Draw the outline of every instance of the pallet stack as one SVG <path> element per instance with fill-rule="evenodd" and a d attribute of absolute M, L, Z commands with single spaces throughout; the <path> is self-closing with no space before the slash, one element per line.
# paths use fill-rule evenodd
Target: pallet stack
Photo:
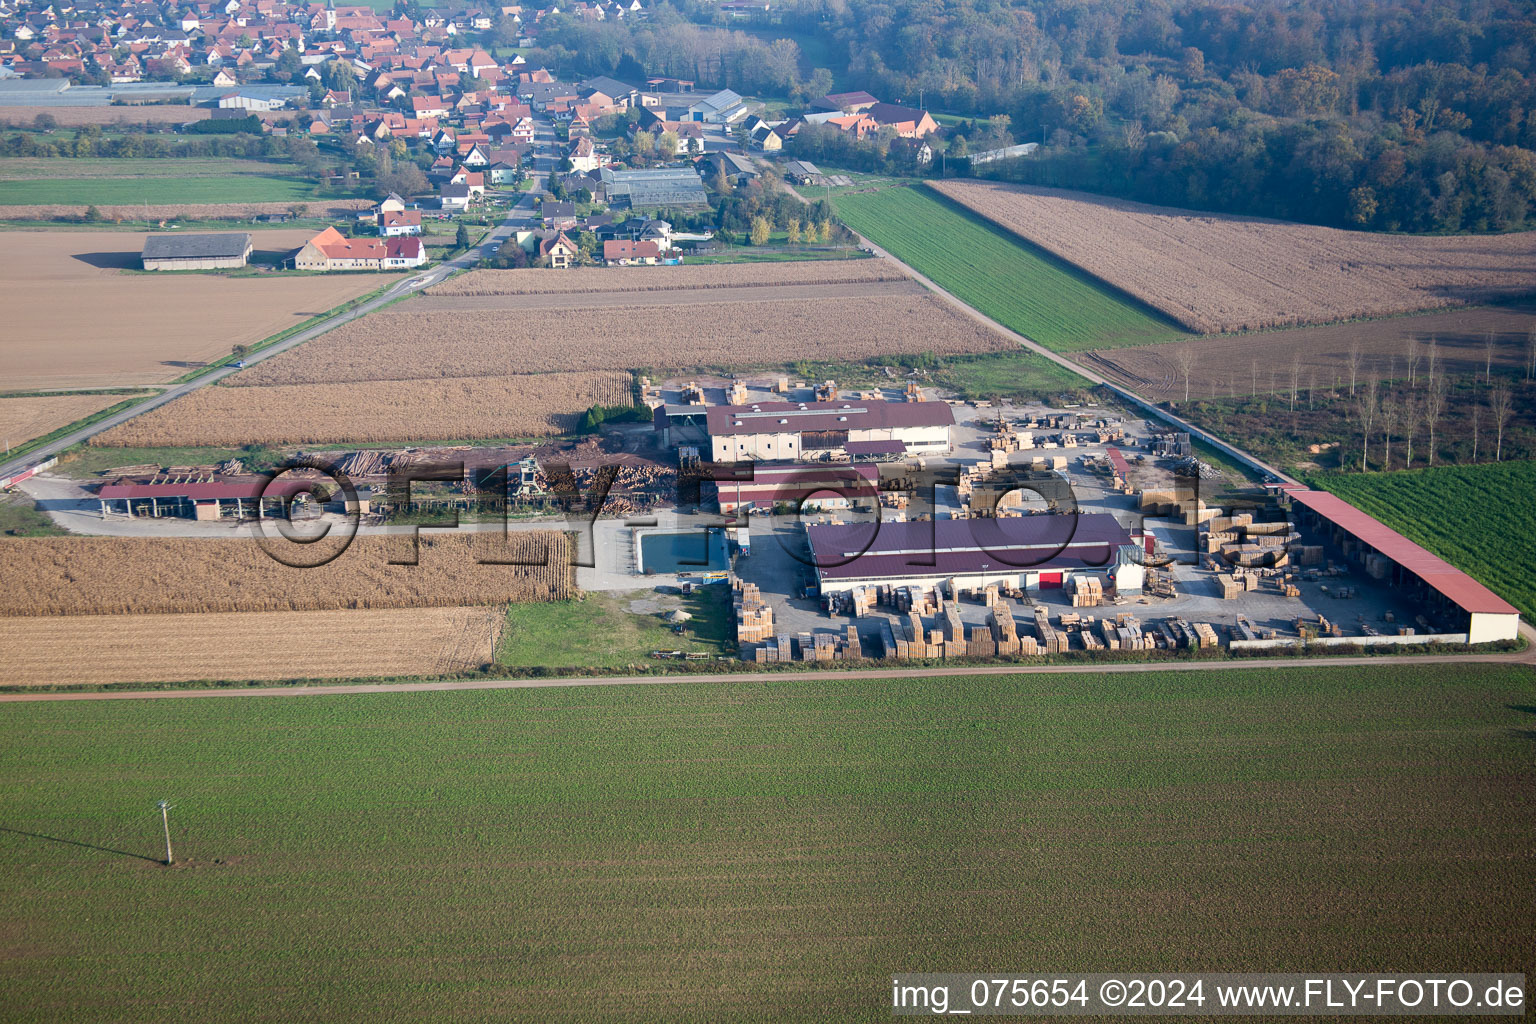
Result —
<path fill-rule="evenodd" d="M 969 657 L 976 658 L 994 658 L 999 653 L 990 628 L 983 626 L 974 626 L 969 628 L 969 638 L 966 645 L 966 652 Z"/>
<path fill-rule="evenodd" d="M 1103 583 L 1098 577 L 1079 574 L 1073 577 L 1074 588 L 1072 598 L 1073 607 L 1097 607 L 1103 602 Z"/>
<path fill-rule="evenodd" d="M 945 642 L 959 644 L 963 646 L 966 642 L 965 628 L 961 620 L 957 605 L 952 602 L 946 606 L 944 617 L 945 623 L 943 629 Z"/>
<path fill-rule="evenodd" d="M 1215 649 L 1219 644 L 1219 639 L 1213 627 L 1207 623 L 1195 623 L 1193 627 L 1199 641 L 1199 649 Z"/>
<path fill-rule="evenodd" d="M 989 623 L 993 636 L 994 648 L 997 655 L 1005 657 L 1014 656 L 1021 653 L 1021 646 L 1013 616 L 1004 605 L 993 601 L 990 606 Z"/>
<path fill-rule="evenodd" d="M 1244 589 L 1240 581 L 1230 574 L 1226 573 L 1221 573 L 1216 576 L 1216 580 L 1221 591 L 1221 595 L 1224 600 L 1232 600 L 1238 598 Z"/>

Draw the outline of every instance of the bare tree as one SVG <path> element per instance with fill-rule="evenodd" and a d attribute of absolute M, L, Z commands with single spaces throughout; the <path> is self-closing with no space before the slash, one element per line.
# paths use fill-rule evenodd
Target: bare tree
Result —
<path fill-rule="evenodd" d="M 1415 336 L 1411 335 L 1405 339 L 1405 352 L 1406 364 L 1410 387 L 1416 386 L 1417 371 L 1421 357 L 1420 340 Z"/>
<path fill-rule="evenodd" d="M 1472 452 L 1471 459 L 1474 464 L 1478 461 L 1478 456 L 1480 429 L 1480 424 L 1483 407 L 1481 403 L 1473 403 L 1470 408 L 1470 412 L 1472 431 Z"/>
<path fill-rule="evenodd" d="M 1511 392 L 1507 387 L 1499 386 L 1490 390 L 1488 400 L 1492 423 L 1496 430 L 1496 449 L 1495 462 L 1502 461 L 1502 436 L 1511 418 L 1513 411 Z"/>
<path fill-rule="evenodd" d="M 1394 434 L 1399 424 L 1402 414 L 1402 404 L 1396 396 L 1389 392 L 1380 402 L 1380 417 L 1383 435 L 1384 447 L 1383 469 L 1390 471 L 1391 467 L 1391 445 Z"/>
<path fill-rule="evenodd" d="M 1197 361 L 1197 352 L 1193 346 L 1189 345 L 1179 346 L 1173 356 L 1184 383 L 1184 401 L 1188 401 L 1190 397 L 1190 391 L 1192 371 Z"/>
<path fill-rule="evenodd" d="M 1436 376 L 1438 360 L 1438 343 L 1435 337 L 1431 336 L 1426 344 L 1425 353 L 1425 371 L 1427 382 L 1433 385 Z"/>
<path fill-rule="evenodd" d="M 1413 445 L 1415 434 L 1423 419 L 1423 406 L 1420 399 L 1416 396 L 1411 396 L 1405 403 L 1403 409 L 1403 434 L 1405 442 L 1405 469 L 1411 469 L 1413 462 Z"/>
<path fill-rule="evenodd" d="M 1350 397 L 1355 397 L 1357 380 L 1363 357 L 1360 341 L 1352 341 L 1346 353 L 1346 362 L 1349 372 Z"/>
<path fill-rule="evenodd" d="M 1484 345 L 1485 365 L 1485 383 L 1491 384 L 1491 368 L 1496 346 L 1496 335 L 1492 330 L 1485 333 Z"/>
<path fill-rule="evenodd" d="M 1428 435 L 1428 464 L 1433 466 L 1436 455 L 1435 437 L 1437 426 L 1444 409 L 1446 396 L 1445 380 L 1430 377 L 1424 405 L 1424 414 Z"/>
<path fill-rule="evenodd" d="M 1363 442 L 1361 472 L 1369 471 L 1368 459 L 1370 431 L 1379 409 L 1379 397 L 1374 379 L 1368 378 L 1355 403 L 1355 411 L 1362 430 Z"/>
<path fill-rule="evenodd" d="M 1526 380 L 1536 379 L 1536 330 L 1528 330 L 1526 341 Z"/>
<path fill-rule="evenodd" d="M 1251 378 L 1251 397 L 1256 397 L 1258 390 L 1258 371 L 1256 358 L 1251 360 L 1250 372 Z"/>
<path fill-rule="evenodd" d="M 1294 412 L 1298 395 L 1300 375 L 1300 360 L 1299 353 L 1293 355 L 1290 367 L 1290 386 L 1289 390 L 1290 406 L 1290 411 Z"/>
<path fill-rule="evenodd" d="M 1307 393 L 1309 411 L 1315 409 L 1315 396 L 1317 385 L 1317 376 L 1315 368 L 1309 373 Z"/>

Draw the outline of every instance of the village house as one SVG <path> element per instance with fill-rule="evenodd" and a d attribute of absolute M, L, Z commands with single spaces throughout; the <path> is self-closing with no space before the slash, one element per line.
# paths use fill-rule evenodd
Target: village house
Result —
<path fill-rule="evenodd" d="M 401 269 L 419 266 L 425 262 L 425 250 L 420 237 L 410 236 L 383 238 L 347 238 L 333 227 L 329 227 L 305 243 L 294 258 L 295 269 L 309 271 L 368 270 Z"/>
<path fill-rule="evenodd" d="M 538 247 L 538 255 L 548 260 L 550 268 L 560 270 L 569 269 L 579 255 L 579 247 L 561 230 L 553 236 L 542 240 Z"/>
<path fill-rule="evenodd" d="M 659 261 L 661 254 L 660 246 L 654 241 L 611 240 L 603 243 L 603 258 L 606 266 L 654 265 Z"/>

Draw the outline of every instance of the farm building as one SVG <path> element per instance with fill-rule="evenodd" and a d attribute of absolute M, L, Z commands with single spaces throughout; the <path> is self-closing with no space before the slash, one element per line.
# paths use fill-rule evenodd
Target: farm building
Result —
<path fill-rule="evenodd" d="M 1292 506 L 1292 515 L 1298 523 L 1328 537 L 1343 550 L 1347 558 L 1363 566 L 1367 574 L 1408 591 L 1422 601 L 1464 621 L 1469 644 L 1517 639 L 1519 622 L 1518 610 L 1462 571 L 1332 493 L 1296 486 L 1283 489 Z"/>
<path fill-rule="evenodd" d="M 851 509 L 855 504 L 871 506 L 878 501 L 879 470 L 873 464 L 862 463 L 855 465 L 752 466 L 751 480 L 718 480 L 714 485 L 720 512 L 728 514 L 740 510 L 770 510 L 781 503 L 807 511 L 828 511 Z"/>
<path fill-rule="evenodd" d="M 982 588 L 990 584 L 1034 590 L 1063 588 L 1079 573 L 1111 574 L 1126 591 L 1142 587 L 1143 571 L 1136 540 L 1113 516 L 1104 512 L 1072 515 L 1036 515 L 1004 519 L 978 519 L 812 525 L 805 529 L 821 593 L 843 592 L 867 585 L 912 586 L 933 590 L 953 580 L 962 589 Z"/>
<path fill-rule="evenodd" d="M 231 232 L 227 233 L 177 234 L 155 234 L 147 236 L 142 252 L 144 270 L 197 270 L 239 268 L 246 266 L 253 248 L 252 234 Z"/>
<path fill-rule="evenodd" d="M 171 517 L 213 520 L 228 517 L 240 518 L 269 517 L 287 518 L 295 500 L 302 502 L 319 493 L 325 484 L 299 479 L 269 481 L 265 476 L 245 479 L 211 482 L 205 479 L 165 483 L 115 483 L 104 485 L 98 494 L 103 519 L 114 515 L 159 518 Z"/>
<path fill-rule="evenodd" d="M 948 404 L 933 402 L 891 402 L 871 400 L 800 403 L 768 403 L 749 406 L 718 406 L 707 409 L 706 418 L 713 461 L 787 461 L 848 455 L 850 442 L 898 442 L 901 454 L 920 454 L 950 451 L 954 415 Z"/>
<path fill-rule="evenodd" d="M 425 261 L 425 251 L 421 238 L 417 236 L 397 236 L 385 238 L 347 238 L 331 226 L 310 239 L 298 252 L 294 259 L 295 269 L 318 271 L 403 269 L 422 265 Z"/>
<path fill-rule="evenodd" d="M 614 207 L 635 209 L 700 207 L 708 205 L 708 196 L 704 184 L 697 171 L 691 167 L 616 171 L 606 167 L 599 170 L 599 174 L 607 190 L 610 202 Z"/>

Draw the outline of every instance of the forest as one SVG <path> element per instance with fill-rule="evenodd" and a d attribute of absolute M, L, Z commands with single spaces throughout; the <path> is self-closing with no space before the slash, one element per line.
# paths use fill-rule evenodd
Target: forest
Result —
<path fill-rule="evenodd" d="M 588 23 L 557 17 L 542 36 L 537 58 L 577 71 L 673 75 L 764 97 L 789 109 L 809 105 L 829 89 L 864 89 L 889 102 L 913 104 L 965 119 L 950 132 L 942 168 L 955 172 L 952 158 L 1001 141 L 1044 141 L 1038 156 L 988 165 L 987 174 L 1030 183 L 1076 187 L 1150 202 L 1364 229 L 1419 232 L 1500 231 L 1529 227 L 1536 216 L 1536 13 L 1516 0 L 1388 0 L 1364 5 L 1345 0 L 1297 0 L 1241 5 L 1201 0 L 1089 0 L 1067 5 L 1040 0 L 958 0 L 940 5 L 920 0 L 784 0 L 759 20 L 726 20 L 710 3 L 683 0 L 679 6 L 658 5 L 648 21 Z M 877 138 L 848 165 L 905 171 L 911 154 Z M 805 156 L 828 156 L 829 140 L 807 137 Z"/>

